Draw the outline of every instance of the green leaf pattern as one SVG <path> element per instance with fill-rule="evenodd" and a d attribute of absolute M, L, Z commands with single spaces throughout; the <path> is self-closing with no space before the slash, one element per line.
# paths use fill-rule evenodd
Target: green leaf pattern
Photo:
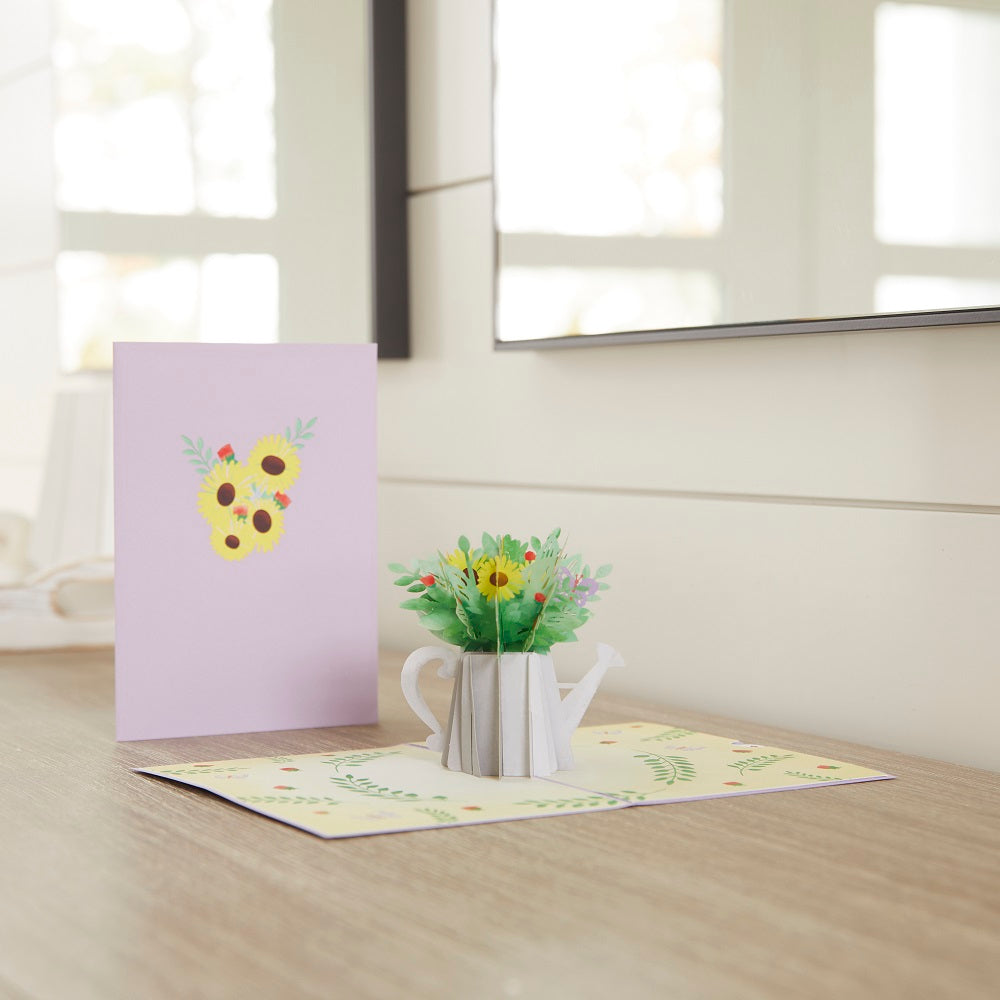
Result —
<path fill-rule="evenodd" d="M 331 759 L 323 760 L 323 764 L 332 765 L 337 772 L 343 767 L 348 766 L 355 767 L 379 759 L 400 754 L 400 750 L 391 750 L 377 749 L 360 751 L 354 753 L 331 755 Z"/>
<path fill-rule="evenodd" d="M 182 453 L 187 456 L 190 463 L 200 475 L 204 476 L 208 474 L 213 466 L 218 463 L 218 459 L 213 455 L 211 447 L 205 446 L 203 439 L 198 437 L 197 443 L 185 435 L 180 435 L 185 446 Z"/>
<path fill-rule="evenodd" d="M 604 806 L 618 804 L 617 800 L 606 795 L 598 793 L 583 793 L 577 796 L 569 796 L 561 798 L 537 799 L 529 799 L 520 801 L 514 804 L 525 806 L 533 806 L 539 809 L 563 809 L 567 808 L 574 809 L 597 808 Z"/>
<path fill-rule="evenodd" d="M 641 760 L 653 771 L 654 781 L 672 785 L 678 781 L 689 781 L 694 779 L 697 771 L 688 759 L 680 756 L 667 756 L 651 753 L 640 753 L 633 756 Z"/>
<path fill-rule="evenodd" d="M 349 774 L 331 776 L 329 780 L 343 790 L 366 796 L 400 802 L 447 801 L 447 796 L 439 795 L 428 797 L 421 797 L 417 792 L 410 792 L 400 789 L 392 789 L 388 786 L 379 784 L 371 779 L 359 777 Z"/>
<path fill-rule="evenodd" d="M 318 418 L 314 417 L 303 425 L 302 419 L 297 417 L 294 434 L 290 426 L 285 429 L 285 436 L 291 445 L 298 450 L 304 447 L 304 443 L 314 437 L 314 433 L 310 430 L 316 422 Z"/>
<path fill-rule="evenodd" d="M 685 738 L 694 735 L 693 731 L 677 727 L 672 727 L 650 736 L 641 738 L 641 742 L 660 741 L 665 741 Z"/>
<path fill-rule="evenodd" d="M 458 823 L 458 816 L 445 810 L 426 807 L 416 808 L 415 812 L 426 815 L 437 822 L 442 824 L 453 823 Z"/>
<path fill-rule="evenodd" d="M 791 759 L 796 755 L 792 754 L 770 754 L 744 758 L 727 765 L 731 768 L 738 770 L 741 775 L 748 771 L 752 772 L 756 772 L 781 761 Z"/>

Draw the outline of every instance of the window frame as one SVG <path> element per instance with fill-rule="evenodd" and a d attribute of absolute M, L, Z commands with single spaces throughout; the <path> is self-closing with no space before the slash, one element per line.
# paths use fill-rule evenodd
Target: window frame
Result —
<path fill-rule="evenodd" d="M 287 0 L 272 0 L 272 35 L 274 48 L 275 214 L 266 218 L 213 216 L 199 211 L 177 216 L 58 209 L 58 251 L 202 259 L 211 254 L 266 254 L 278 261 L 278 342 L 377 342 L 379 358 L 409 357 L 409 327 L 406 190 L 406 24 L 404 0 L 368 0 L 363 4 L 305 4 Z M 317 95 L 336 94 L 340 99 L 318 100 Z"/>

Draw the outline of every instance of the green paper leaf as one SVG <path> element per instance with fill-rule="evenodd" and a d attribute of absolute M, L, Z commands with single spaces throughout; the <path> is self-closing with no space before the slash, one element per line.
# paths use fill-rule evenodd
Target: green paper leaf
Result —
<path fill-rule="evenodd" d="M 598 568 L 595 574 L 595 578 L 600 578 L 608 575 L 612 570 L 612 564 L 605 564 Z"/>
<path fill-rule="evenodd" d="M 458 548 L 467 553 L 470 547 L 468 538 L 463 535 L 458 538 Z"/>
<path fill-rule="evenodd" d="M 406 588 L 407 592 L 414 593 L 422 593 L 427 589 L 425 585 L 421 583 L 415 583 Z"/>
<path fill-rule="evenodd" d="M 430 629 L 439 628 L 444 628 L 460 624 L 455 617 L 453 611 L 445 609 L 435 609 L 422 616 L 421 620 L 421 624 Z"/>
<path fill-rule="evenodd" d="M 308 429 L 314 425 L 317 421 L 318 417 L 314 417 L 305 424 L 305 429 Z"/>
<path fill-rule="evenodd" d="M 409 568 L 404 565 L 399 563 L 388 563 L 388 569 L 393 572 L 405 574 L 409 572 Z"/>
<path fill-rule="evenodd" d="M 302 423 L 301 418 L 297 418 L 296 423 L 296 436 L 302 431 Z"/>
<path fill-rule="evenodd" d="M 416 581 L 417 578 L 411 575 L 404 574 L 393 581 L 395 586 L 408 586 Z"/>

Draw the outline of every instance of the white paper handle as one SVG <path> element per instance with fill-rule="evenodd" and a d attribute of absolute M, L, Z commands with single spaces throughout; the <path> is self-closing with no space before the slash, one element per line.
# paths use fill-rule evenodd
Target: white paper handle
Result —
<path fill-rule="evenodd" d="M 426 742 L 429 749 L 439 751 L 443 749 L 444 739 L 442 727 L 419 691 L 419 676 L 422 668 L 431 662 L 438 660 L 443 661 L 438 670 L 439 677 L 451 678 L 455 676 L 460 654 L 457 650 L 441 647 L 428 646 L 417 649 L 409 655 L 403 666 L 401 674 L 401 686 L 404 697 L 415 714 L 432 729 L 432 735 L 427 738 Z"/>

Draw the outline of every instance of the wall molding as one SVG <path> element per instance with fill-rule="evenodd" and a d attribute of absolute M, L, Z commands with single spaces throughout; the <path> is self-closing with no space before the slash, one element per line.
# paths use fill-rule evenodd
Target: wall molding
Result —
<path fill-rule="evenodd" d="M 438 489 L 450 488 L 552 492 L 675 500 L 869 509 L 988 515 L 1000 515 L 1000 505 L 979 505 L 864 498 L 828 497 L 661 489 L 634 487 L 595 487 L 571 484 L 547 482 L 524 483 L 516 482 L 413 477 L 380 475 L 377 480 L 380 484 L 424 487 Z"/>

